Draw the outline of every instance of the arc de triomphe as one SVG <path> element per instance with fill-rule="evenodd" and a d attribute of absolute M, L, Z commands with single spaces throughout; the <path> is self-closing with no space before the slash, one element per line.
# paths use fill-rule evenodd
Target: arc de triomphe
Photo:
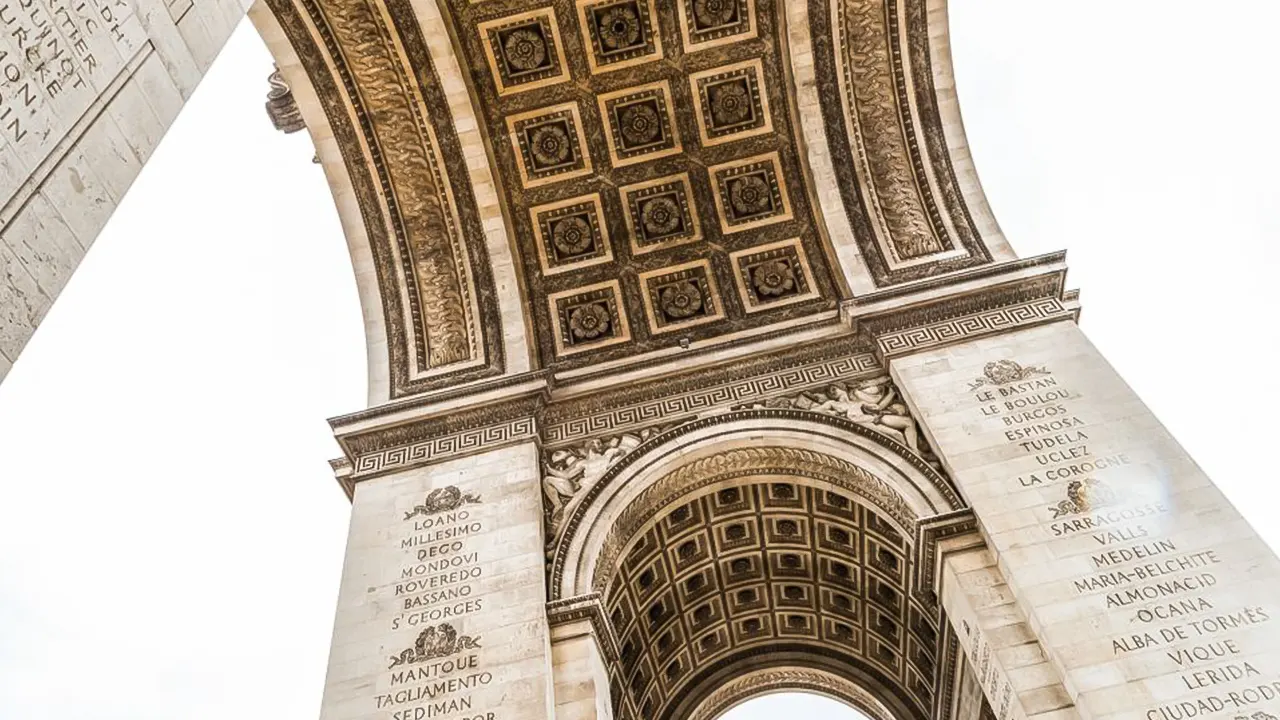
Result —
<path fill-rule="evenodd" d="M 945 0 L 263 0 L 247 10 L 279 64 L 269 109 L 282 129 L 309 131 L 341 215 L 362 299 L 371 372 L 369 407 L 330 421 L 344 453 L 332 466 L 354 507 L 322 713 L 324 720 L 705 720 L 760 692 L 804 688 L 846 701 L 876 720 L 1275 719 L 1280 715 L 1280 570 L 1277 559 L 1080 332 L 1062 254 L 1016 258 L 989 212 L 966 147 L 950 69 Z M 235 0 L 3 0 L 0 5 L 0 372 L 7 370 L 245 9 Z"/>

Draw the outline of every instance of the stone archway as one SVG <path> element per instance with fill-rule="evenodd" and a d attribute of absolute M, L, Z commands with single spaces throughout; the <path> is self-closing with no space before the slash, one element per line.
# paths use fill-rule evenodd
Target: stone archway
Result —
<path fill-rule="evenodd" d="M 715 720 L 737 706 L 769 694 L 784 692 L 806 692 L 842 702 L 858 711 L 871 720 L 893 720 L 894 716 L 883 703 L 857 683 L 838 673 L 810 668 L 793 668 L 762 670 L 740 670 L 735 668 L 735 676 L 696 704 L 693 711 L 688 714 L 689 720 Z"/>
<path fill-rule="evenodd" d="M 1280 711 L 1280 628 L 1270 604 L 1279 562 L 1073 325 L 1078 307 L 1061 254 L 1017 260 L 991 218 L 965 147 L 949 64 L 944 0 L 266 0 L 251 12 L 290 86 L 334 191 L 357 274 L 368 334 L 371 407 L 331 421 L 343 454 L 332 469 L 355 505 L 323 712 L 327 720 L 597 720 L 614 716 L 609 677 L 618 677 L 620 713 L 673 716 L 697 710 L 671 703 L 713 694 L 716 673 L 775 643 L 790 666 L 859 678 L 899 718 L 993 715 L 999 720 L 1186 717 L 1188 706 L 1270 720 Z M 91 19 L 116 57 L 95 78 L 29 112 L 47 132 L 31 132 L 0 107 L 0 132 L 24 169 L 0 211 L 0 372 L 14 359 L 109 213 L 78 214 L 97 199 L 73 191 L 84 165 L 117 170 L 121 195 L 244 8 L 234 0 L 119 0 L 86 17 L 53 0 L 23 1 L 4 20 L 33 37 L 61 10 L 66 32 L 88 32 Z M 770 540 L 741 553 L 753 574 L 737 587 L 714 557 L 741 534 Z M 844 536 L 859 543 L 857 595 L 824 573 Z M 1231 660 L 1218 667 L 1173 613 L 1210 620 Z M 749 503 L 751 523 L 718 520 L 722 492 Z M 627 640 L 657 645 L 678 625 L 684 639 L 621 662 Z M 656 557 L 670 565 L 668 583 L 639 587 Z M 684 512 L 703 521 L 691 546 L 677 530 Z M 812 543 L 782 554 L 793 523 Z M 573 467 L 547 461 L 543 448 L 572 455 Z M 1201 573 L 1162 584 L 1155 575 L 1193 569 Z M 714 586 L 719 607 L 694 598 Z"/>
<path fill-rule="evenodd" d="M 881 717 L 933 718 L 940 656 L 951 651 L 935 597 L 920 588 L 918 540 L 922 519 L 960 509 L 945 482 L 910 464 L 872 435 L 858 435 L 832 417 L 833 425 L 759 410 L 733 413 L 653 438 L 575 505 L 552 561 L 553 592 L 565 598 L 591 596 L 600 616 L 593 628 L 607 648 L 608 697 L 615 718 L 658 718 L 678 720 L 724 708 L 762 690 L 764 677 L 797 683 L 848 689 L 839 696 Z"/>

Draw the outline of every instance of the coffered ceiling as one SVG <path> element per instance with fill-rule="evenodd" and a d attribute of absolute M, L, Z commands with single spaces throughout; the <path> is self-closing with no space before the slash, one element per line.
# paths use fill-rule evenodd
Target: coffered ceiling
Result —
<path fill-rule="evenodd" d="M 710 337 L 735 333 L 832 307 L 836 297 L 803 174 L 787 92 L 785 48 L 779 38 L 775 0 L 576 0 L 516 2 L 447 0 L 496 163 L 541 356 L 545 363 L 580 365 Z"/>

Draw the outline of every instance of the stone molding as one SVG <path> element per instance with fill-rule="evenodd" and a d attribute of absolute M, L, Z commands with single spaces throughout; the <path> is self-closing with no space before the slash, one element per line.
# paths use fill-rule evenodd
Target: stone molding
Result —
<path fill-rule="evenodd" d="M 354 473 L 360 479 L 418 464 L 426 464 L 432 461 L 495 448 L 513 442 L 536 437 L 536 421 L 531 417 L 524 417 L 500 424 L 468 429 L 445 435 L 441 435 L 417 442 L 360 454 L 354 464 Z"/>
<path fill-rule="evenodd" d="M 489 259 L 475 197 L 451 115 L 430 108 L 448 108 L 442 85 L 408 0 L 339 2 L 328 0 L 267 0 L 270 7 L 298 55 L 321 101 L 349 172 L 373 252 L 387 333 L 392 398 L 472 380 L 502 372 L 504 356 Z"/>
<path fill-rule="evenodd" d="M 627 507 L 614 523 L 600 553 L 596 566 L 597 572 L 591 579 L 592 588 L 599 591 L 608 586 L 625 541 L 658 513 L 668 509 L 679 499 L 696 494 L 700 489 L 742 477 L 780 475 L 827 481 L 856 496 L 869 507 L 890 517 L 902 527 L 910 529 L 915 527 L 918 519 L 914 511 L 894 488 L 868 471 L 844 460 L 811 450 L 777 446 L 735 448 L 693 461 L 659 478 Z"/>
<path fill-rule="evenodd" d="M 745 420 L 782 420 L 815 422 L 830 425 L 851 434 L 861 436 L 884 448 L 887 453 L 905 460 L 954 509 L 965 505 L 949 480 L 924 460 L 888 437 L 843 418 L 794 409 L 751 409 L 700 418 L 655 435 L 634 449 L 589 485 L 583 487 L 566 507 L 563 521 L 557 527 L 558 535 L 548 538 L 548 552 L 551 598 L 560 598 L 570 544 L 581 526 L 593 501 L 631 465 L 677 438 L 712 426 Z M 777 447 L 775 456 L 741 453 L 720 464 L 712 463 L 706 468 L 718 481 L 756 474 L 782 473 L 823 480 L 854 493 L 891 517 L 909 532 L 915 532 L 917 516 L 887 484 L 855 465 L 814 452 Z M 682 493 L 709 483 L 705 475 L 699 475 L 673 492 Z M 869 478 L 868 484 L 851 484 L 850 477 Z M 793 458 L 785 457 L 791 453 L 809 453 Z M 602 552 L 610 552 L 607 546 Z"/>
<path fill-rule="evenodd" d="M 938 676 L 939 680 L 936 686 L 934 711 L 932 717 L 936 720 L 953 720 L 954 711 L 956 676 L 961 667 L 961 653 L 957 636 L 945 611 L 939 610 L 939 629 L 942 634 L 939 644 L 941 650 L 939 658 Z"/>
<path fill-rule="evenodd" d="M 968 293 L 957 295 L 945 294 L 889 311 L 874 312 L 852 319 L 860 332 L 875 343 L 876 350 L 886 366 L 890 358 L 998 333 L 1055 321 L 1075 319 L 1077 313 L 1064 302 L 1065 266 L 1046 273 L 988 285 Z"/>
<path fill-rule="evenodd" d="M 599 592 L 585 595 L 547 602 L 548 623 L 553 627 L 585 619 L 590 623 L 592 631 L 602 650 L 606 660 L 616 662 L 619 658 L 619 650 L 617 640 L 607 620 Z"/>
<path fill-rule="evenodd" d="M 929 42 L 906 42 L 905 38 L 928 38 L 926 1 L 883 2 L 809 0 L 808 15 L 820 95 L 840 100 L 821 104 L 826 134 L 845 214 L 876 285 L 887 286 L 945 274 L 991 262 L 993 256 L 981 238 L 962 197 L 947 148 L 935 94 Z"/>
<path fill-rule="evenodd" d="M 393 472 L 486 451 L 514 443 L 538 439 L 538 413 L 543 402 L 542 393 L 536 392 L 483 406 L 338 436 L 349 463 L 340 466 L 339 481 L 350 498 L 356 483 Z"/>
<path fill-rule="evenodd" d="M 1012 263 L 1009 271 L 1032 274 L 1008 280 L 1006 275 L 982 275 L 977 288 L 958 297 L 944 292 L 930 295 L 922 302 L 895 289 L 854 312 L 865 313 L 851 318 L 852 329 L 796 345 L 783 345 L 714 365 L 692 368 L 673 360 L 668 363 L 674 372 L 644 380 L 618 381 L 584 393 L 575 382 L 560 383 L 548 370 L 501 377 L 367 409 L 330 421 L 349 462 L 346 483 L 523 440 L 536 439 L 549 451 L 562 450 L 594 462 L 584 450 L 591 442 L 601 445 L 600 456 L 615 439 L 630 452 L 654 434 L 752 406 L 779 411 L 789 408 L 799 418 L 812 419 L 821 413 L 808 411 L 799 397 L 885 375 L 888 358 L 966 339 L 1074 317 L 1074 294 L 1064 292 L 1060 255 L 1041 260 Z M 917 451 L 874 430 L 860 429 L 911 462 L 936 475 L 923 443 Z M 615 463 L 621 453 L 611 451 L 605 465 Z"/>
<path fill-rule="evenodd" d="M 877 336 L 877 341 L 881 354 L 886 358 L 898 356 L 971 339 L 1004 331 L 1070 318 L 1071 314 L 1057 298 L 1046 298 L 959 317 L 946 321 Z"/>
<path fill-rule="evenodd" d="M 917 527 L 917 556 L 914 568 L 913 587 L 917 597 L 927 609 L 938 611 L 938 571 L 940 567 L 940 555 L 938 551 L 939 541 L 978 531 L 977 521 L 972 509 L 966 507 L 961 509 L 921 520 Z"/>
<path fill-rule="evenodd" d="M 806 691 L 838 699 L 856 708 L 872 720 L 895 720 L 893 714 L 873 695 L 854 682 L 829 672 L 807 668 L 778 668 L 758 671 L 737 677 L 727 682 L 701 702 L 690 716 L 688 720 L 714 720 L 735 706 L 761 695 L 789 691 Z"/>
<path fill-rule="evenodd" d="M 654 390 L 626 393 L 632 400 L 615 406 L 584 412 L 574 403 L 566 403 L 564 411 L 558 411 L 545 427 L 545 441 L 552 446 L 683 417 L 688 417 L 720 407 L 761 399 L 780 393 L 807 388 L 824 382 L 858 377 L 883 371 L 873 352 L 859 352 L 833 358 L 787 363 L 775 360 L 776 369 L 768 368 L 758 375 L 744 377 L 739 366 L 720 377 L 707 377 L 707 372 L 701 372 L 695 387 L 670 387 L 677 384 L 671 381 L 659 382 Z"/>

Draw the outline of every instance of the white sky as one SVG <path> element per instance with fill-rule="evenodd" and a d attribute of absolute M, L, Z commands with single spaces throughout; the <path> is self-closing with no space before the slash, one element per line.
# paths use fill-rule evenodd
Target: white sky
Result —
<path fill-rule="evenodd" d="M 275 133 L 262 110 L 271 60 L 245 22 L 206 79 L 0 389 L 0 549 L 0 718 L 20 720 L 176 720 L 317 716 L 349 509 L 325 462 L 337 452 L 324 418 L 363 407 L 364 354 L 359 307 L 336 215 L 306 136 Z M 1270 283 L 1276 278 L 1280 147 L 1275 132 L 1273 28 L 1280 26 L 1280 3 L 1232 2 L 1230 13 L 1172 0 L 1086 0 L 1069 4 L 1004 0 L 956 1 L 952 9 L 954 50 L 963 110 L 984 185 L 1007 236 L 1024 256 L 1068 248 L 1072 286 L 1083 287 L 1084 327 L 1120 371 L 1274 546 L 1280 540 L 1269 448 L 1280 383 L 1272 369 L 1276 336 Z M 780 713 L 771 697 L 733 711 L 733 720 L 764 720 Z M 788 710 L 831 719 L 839 714 L 808 703 Z"/>

